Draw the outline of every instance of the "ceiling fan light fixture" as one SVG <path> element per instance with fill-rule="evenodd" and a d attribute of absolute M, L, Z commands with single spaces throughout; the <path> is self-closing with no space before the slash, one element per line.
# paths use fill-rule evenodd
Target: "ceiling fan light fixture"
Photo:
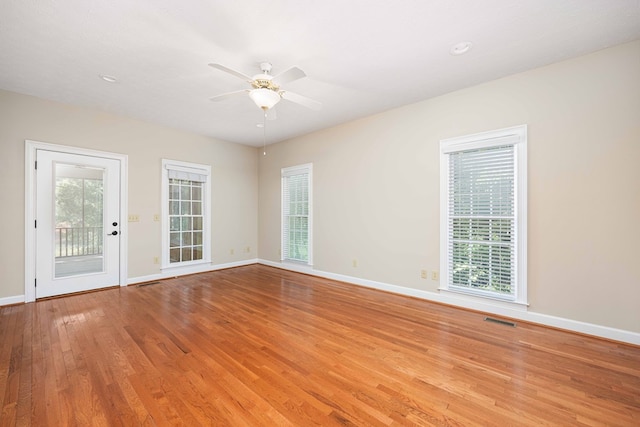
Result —
<path fill-rule="evenodd" d="M 281 97 L 278 93 L 269 89 L 263 88 L 254 89 L 249 92 L 250 97 L 258 107 L 264 110 L 268 110 L 274 106 L 280 101 Z"/>

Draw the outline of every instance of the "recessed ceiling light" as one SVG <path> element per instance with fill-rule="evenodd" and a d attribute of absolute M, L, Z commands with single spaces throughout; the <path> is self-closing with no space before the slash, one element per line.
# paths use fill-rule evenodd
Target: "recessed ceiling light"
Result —
<path fill-rule="evenodd" d="M 106 75 L 100 75 L 99 77 L 103 80 L 110 83 L 115 83 L 117 82 L 117 78 L 112 76 Z"/>
<path fill-rule="evenodd" d="M 472 46 L 472 42 L 462 42 L 455 44 L 450 50 L 450 54 L 455 55 L 461 55 L 466 53 L 470 50 Z"/>

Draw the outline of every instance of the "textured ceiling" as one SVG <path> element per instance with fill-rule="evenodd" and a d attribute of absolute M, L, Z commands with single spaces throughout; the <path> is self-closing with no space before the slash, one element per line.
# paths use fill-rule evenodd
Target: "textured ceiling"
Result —
<path fill-rule="evenodd" d="M 277 119 L 267 123 L 268 144 L 508 75 L 640 38 L 640 0 L 625 0 L 237 0 L 109 0 L 1 0 L 0 5 L 0 88 L 71 104 L 97 108 L 233 142 L 262 146 L 262 113 L 247 96 L 213 102 L 208 99 L 221 93 L 247 88 L 247 83 L 206 65 L 214 61 L 249 75 L 258 74 L 260 61 L 272 62 L 274 75 L 294 65 L 304 70 L 308 76 L 286 85 L 286 89 L 322 102 L 323 109 L 317 112 L 285 100 L 276 105 Z M 466 55 L 454 56 L 448 53 L 453 45 L 466 40 L 474 44 Z M 116 84 L 100 80 L 100 74 L 118 77 Z"/>

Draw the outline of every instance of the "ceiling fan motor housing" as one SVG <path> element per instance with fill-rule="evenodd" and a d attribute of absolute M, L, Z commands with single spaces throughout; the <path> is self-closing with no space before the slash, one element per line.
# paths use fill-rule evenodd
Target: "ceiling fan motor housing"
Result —
<path fill-rule="evenodd" d="M 261 62 L 260 65 L 260 69 L 263 73 L 253 76 L 253 80 L 251 84 L 254 89 L 268 89 L 276 92 L 279 90 L 279 86 L 275 84 L 272 80 L 273 76 L 270 74 L 272 69 L 272 64 L 269 62 Z"/>
<path fill-rule="evenodd" d="M 279 86 L 274 83 L 271 79 L 271 75 L 261 74 L 253 77 L 251 84 L 254 89 L 260 89 L 262 88 L 271 90 L 276 92 L 279 90 Z"/>

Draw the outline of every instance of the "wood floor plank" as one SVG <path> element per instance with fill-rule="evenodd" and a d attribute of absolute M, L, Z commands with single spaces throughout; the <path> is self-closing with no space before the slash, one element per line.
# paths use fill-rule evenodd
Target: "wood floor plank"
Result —
<path fill-rule="evenodd" d="M 21 327 L 20 333 L 15 334 L 16 345 L 20 341 L 21 356 L 19 364 L 16 368 L 20 373 L 18 402 L 15 415 L 15 419 L 8 418 L 12 424 L 15 420 L 15 426 L 27 426 L 31 424 L 32 409 L 32 377 L 33 365 L 32 361 L 33 341 L 33 315 L 32 310 L 28 309 L 26 305 L 16 306 L 16 311 L 18 323 Z"/>
<path fill-rule="evenodd" d="M 259 265 L 255 265 L 161 281 L 157 284 L 108 290 L 0 308 L 0 426 L 58 425 L 153 426 L 176 425 L 257 426 L 430 426 L 507 425 L 530 426 L 640 425 L 640 347 L 598 339 L 520 322 L 515 329 L 483 321 L 483 314 Z"/>
<path fill-rule="evenodd" d="M 5 336 L 13 338 L 0 342 L 0 376 L 0 390 L 4 391 L 0 409 L 0 420 L 5 419 L 10 419 L 16 417 L 16 410 L 18 399 L 19 390 L 21 353 L 22 353 L 22 341 L 20 338 L 21 327 L 17 327 L 20 316 L 10 314 L 18 308 L 10 306 L 6 313 L 0 313 L 0 336 Z"/>

